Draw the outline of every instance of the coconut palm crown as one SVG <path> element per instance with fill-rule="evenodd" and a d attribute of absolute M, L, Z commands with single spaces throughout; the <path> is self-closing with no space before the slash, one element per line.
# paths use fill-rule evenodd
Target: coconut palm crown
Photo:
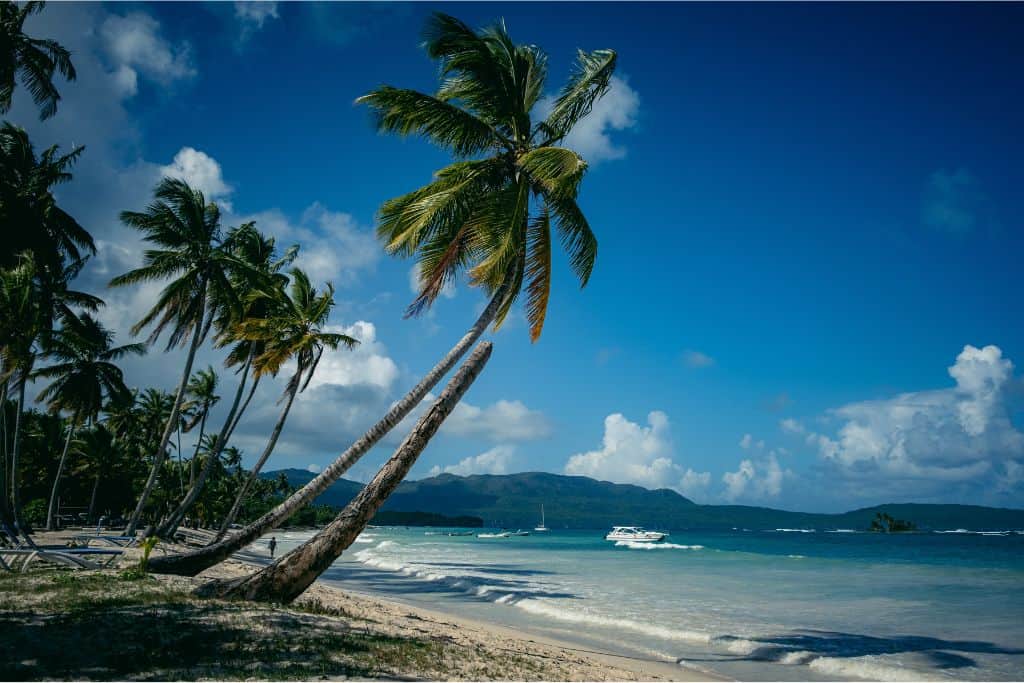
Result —
<path fill-rule="evenodd" d="M 71 60 L 69 51 L 54 40 L 33 38 L 24 33 L 24 23 L 30 15 L 40 12 L 44 6 L 45 2 L 31 1 L 20 5 L 6 0 L 0 3 L 0 114 L 5 114 L 10 110 L 17 79 L 21 80 L 34 101 L 40 108 L 40 119 L 48 119 L 56 113 L 60 95 L 53 83 L 54 73 L 59 73 L 70 82 L 76 80 L 76 72 Z"/>
<path fill-rule="evenodd" d="M 386 202 L 379 211 L 377 233 L 390 254 L 417 259 L 420 274 L 419 293 L 408 309 L 409 316 L 421 313 L 462 270 L 468 273 L 471 284 L 504 297 L 495 322 L 500 325 L 525 284 L 527 292 L 526 310 L 532 340 L 537 341 L 543 328 L 551 286 L 551 229 L 553 224 L 581 287 L 589 280 L 597 253 L 597 240 L 576 200 L 587 165 L 576 152 L 558 145 L 608 90 L 617 60 L 614 50 L 579 51 L 573 73 L 554 101 L 542 100 L 546 76 L 546 55 L 536 46 L 514 44 L 502 22 L 477 32 L 451 16 L 437 13 L 428 21 L 424 44 L 428 56 L 440 62 L 441 85 L 434 95 L 385 85 L 356 100 L 373 108 L 379 131 L 421 135 L 462 159 L 438 171 L 432 183 Z"/>

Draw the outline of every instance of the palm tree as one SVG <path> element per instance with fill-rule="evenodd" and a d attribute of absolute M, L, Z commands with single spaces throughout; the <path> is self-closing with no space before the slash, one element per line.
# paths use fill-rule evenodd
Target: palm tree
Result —
<path fill-rule="evenodd" d="M 265 318 L 246 320 L 238 324 L 238 335 L 249 342 L 261 344 L 264 350 L 254 361 L 254 374 L 257 378 L 269 373 L 275 376 L 286 362 L 294 359 L 296 368 L 288 382 L 282 400 L 284 405 L 266 446 L 238 495 L 220 530 L 221 537 L 233 522 L 253 482 L 274 450 L 296 395 L 308 386 L 326 347 L 335 350 L 342 344 L 351 349 L 360 342 L 347 335 L 324 331 L 330 312 L 334 305 L 333 287 L 329 282 L 325 292 L 318 293 L 303 270 L 296 268 L 291 270 L 292 279 L 289 294 L 279 296 L 277 308 Z"/>
<path fill-rule="evenodd" d="M 306 542 L 263 569 L 241 579 L 210 582 L 196 590 L 199 594 L 283 603 L 291 602 L 298 596 L 351 545 L 387 498 L 403 480 L 431 439 L 486 365 L 492 350 L 491 342 L 483 342 L 477 347 L 450 381 L 439 397 L 376 475 L 329 525 Z"/>
<path fill-rule="evenodd" d="M 613 50 L 579 53 L 575 69 L 544 120 L 532 124 L 531 115 L 544 87 L 545 57 L 537 47 L 514 45 L 502 24 L 477 32 L 451 17 L 438 13 L 429 21 L 425 46 L 429 56 L 441 62 L 443 82 L 435 96 L 385 85 L 358 100 L 376 110 L 379 130 L 404 134 L 418 133 L 461 158 L 488 154 L 480 159 L 457 162 L 438 172 L 436 182 L 384 204 L 380 212 L 378 233 L 393 254 L 419 258 L 422 291 L 409 308 L 413 315 L 428 308 L 444 288 L 463 269 L 491 296 L 488 305 L 458 343 L 372 427 L 314 479 L 237 534 L 205 548 L 185 554 L 156 558 L 148 565 L 152 571 L 193 575 L 224 559 L 287 519 L 330 486 L 419 404 L 426 394 L 447 374 L 493 322 L 501 323 L 526 282 L 532 339 L 541 333 L 550 287 L 550 227 L 553 222 L 578 279 L 585 286 L 596 258 L 597 241 L 575 199 L 586 165 L 573 151 L 557 146 L 607 90 L 617 61 Z M 531 200 L 541 208 L 531 219 Z"/>
<path fill-rule="evenodd" d="M 192 376 L 185 389 L 190 397 L 189 401 L 183 404 L 183 411 L 188 410 L 190 414 L 190 420 L 185 426 L 185 432 L 191 431 L 198 422 L 200 426 L 195 451 L 190 463 L 190 486 L 194 485 L 196 474 L 196 465 L 199 447 L 205 433 L 206 422 L 209 412 L 220 400 L 220 396 L 215 394 L 219 379 L 212 366 L 208 366 L 205 370 L 200 370 Z"/>
<path fill-rule="evenodd" d="M 45 3 L 30 1 L 19 7 L 16 3 L 5 0 L 0 6 L 0 114 L 5 114 L 10 110 L 17 79 L 21 80 L 40 110 L 40 119 L 47 119 L 55 114 L 60 95 L 53 83 L 54 73 L 59 72 L 67 81 L 75 81 L 76 74 L 69 52 L 56 41 L 32 38 L 24 33 L 23 27 L 27 17 L 42 10 Z"/>
<path fill-rule="evenodd" d="M 155 324 L 148 340 L 153 341 L 166 329 L 170 328 L 167 349 L 182 345 L 189 339 L 189 349 L 171 412 L 154 455 L 152 469 L 125 533 L 134 533 L 152 492 L 165 457 L 169 440 L 176 425 L 197 349 L 208 332 L 213 317 L 207 318 L 207 311 L 211 297 L 221 296 L 227 298 L 233 296 L 227 271 L 235 262 L 222 241 L 219 210 L 215 203 L 208 203 L 202 193 L 179 179 L 163 179 L 155 189 L 155 201 L 143 212 L 122 212 L 121 221 L 145 234 L 144 239 L 157 247 L 146 252 L 143 266 L 112 279 L 111 286 L 123 286 L 174 278 L 162 291 L 155 305 L 131 330 L 135 335 L 148 325 Z"/>
<path fill-rule="evenodd" d="M 247 292 L 246 296 L 232 296 L 214 301 L 217 346 L 233 345 L 224 364 L 230 367 L 241 365 L 239 384 L 231 407 L 226 417 L 224 426 L 215 439 L 203 468 L 175 510 L 160 528 L 158 534 L 165 537 L 172 536 L 191 506 L 195 503 L 221 452 L 230 438 L 253 396 L 261 376 L 256 374 L 244 403 L 238 407 L 253 360 L 263 349 L 263 342 L 240 339 L 236 330 L 240 322 L 267 317 L 274 303 L 281 297 L 289 278 L 279 272 L 294 260 L 298 250 L 297 246 L 290 247 L 279 259 L 276 250 L 275 240 L 260 233 L 251 222 L 231 230 L 227 241 L 238 265 L 230 270 L 230 281 L 234 292 Z"/>
<path fill-rule="evenodd" d="M 12 267 L 17 261 L 18 255 L 28 250 L 32 253 L 40 271 L 58 272 L 65 262 L 78 263 L 86 255 L 95 253 L 95 244 L 88 232 L 72 217 L 58 206 L 52 191 L 55 186 L 69 181 L 72 177 L 70 170 L 85 148 L 79 147 L 62 156 L 55 144 L 37 156 L 26 132 L 6 121 L 0 128 L 0 225 L 5 236 L 3 250 L 0 254 L 0 267 Z"/>
<path fill-rule="evenodd" d="M 37 396 L 37 401 L 45 401 L 52 412 L 67 411 L 70 415 L 67 427 L 67 435 L 53 484 L 47 516 L 47 530 L 55 530 L 59 488 L 70 444 L 76 427 L 88 421 L 93 422 L 108 400 L 124 401 L 130 392 L 124 383 L 122 370 L 114 363 L 129 354 L 142 355 L 145 351 L 145 345 L 137 343 L 113 347 L 114 334 L 90 315 L 85 314 L 76 320 L 67 322 L 63 328 L 49 339 L 44 351 L 46 357 L 57 362 L 33 372 L 33 377 L 54 380 Z"/>
<path fill-rule="evenodd" d="M 72 443 L 71 453 L 80 464 L 75 474 L 93 478 L 93 484 L 85 520 L 90 523 L 95 520 L 95 508 L 102 478 L 105 470 L 109 470 L 116 462 L 122 459 L 124 455 L 119 448 L 113 433 L 102 424 L 96 424 L 92 428 L 79 433 Z"/>

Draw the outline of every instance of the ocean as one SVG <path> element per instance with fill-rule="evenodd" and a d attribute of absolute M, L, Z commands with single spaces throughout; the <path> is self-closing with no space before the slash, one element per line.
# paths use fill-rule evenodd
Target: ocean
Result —
<path fill-rule="evenodd" d="M 557 531 L 506 538 L 449 537 L 436 528 L 369 528 L 321 578 L 344 589 L 501 624 L 594 649 L 675 662 L 682 666 L 744 680 L 1021 680 L 1024 673 L 1024 534 L 955 532 L 883 535 L 851 531 L 737 530 L 730 532 L 676 532 L 660 545 L 603 541 L 604 531 Z M 310 533 L 277 532 L 280 553 L 309 538 Z"/>

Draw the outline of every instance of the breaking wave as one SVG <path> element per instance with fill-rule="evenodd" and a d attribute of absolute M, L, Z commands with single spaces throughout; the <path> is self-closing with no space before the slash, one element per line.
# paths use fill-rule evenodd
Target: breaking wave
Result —
<path fill-rule="evenodd" d="M 701 550 L 705 547 L 701 545 L 686 545 L 670 543 L 660 543 L 629 541 L 617 541 L 614 546 L 621 547 L 625 547 L 633 549 L 641 549 L 646 550 L 665 549 Z"/>

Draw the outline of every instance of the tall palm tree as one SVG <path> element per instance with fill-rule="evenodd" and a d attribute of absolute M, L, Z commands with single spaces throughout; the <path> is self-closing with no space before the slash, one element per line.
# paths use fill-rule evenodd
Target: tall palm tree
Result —
<path fill-rule="evenodd" d="M 10 267 L 16 263 L 19 254 L 27 250 L 32 252 L 40 271 L 59 271 L 65 262 L 75 263 L 96 250 L 92 237 L 74 218 L 58 206 L 52 190 L 56 186 L 72 179 L 70 169 L 82 154 L 84 147 L 77 147 L 67 154 L 60 154 L 58 146 L 54 145 L 37 155 L 26 131 L 5 121 L 0 128 L 0 226 L 5 236 L 0 254 L 0 267 Z"/>
<path fill-rule="evenodd" d="M 180 179 L 163 179 L 154 190 L 155 200 L 144 212 L 123 211 L 120 218 L 125 224 L 142 232 L 145 240 L 156 246 L 145 253 L 144 265 L 111 280 L 110 286 L 122 286 L 171 279 L 160 294 L 155 305 L 131 330 L 137 335 L 144 327 L 155 324 L 148 340 L 153 341 L 169 327 L 167 349 L 188 343 L 188 352 L 171 413 L 154 454 L 150 474 L 126 530 L 129 535 L 134 533 L 155 485 L 166 454 L 168 443 L 176 425 L 197 349 L 208 332 L 212 317 L 206 317 L 211 296 L 233 297 L 227 270 L 235 262 L 222 240 L 219 209 L 215 203 L 207 202 L 202 193 Z"/>
<path fill-rule="evenodd" d="M 252 398 L 259 383 L 261 374 L 254 375 L 251 388 L 243 404 L 239 406 L 253 360 L 263 349 L 263 342 L 243 339 L 237 335 L 237 326 L 244 321 L 265 318 L 282 295 L 289 278 L 280 271 L 292 262 L 297 254 L 298 246 L 291 246 L 281 257 L 277 254 L 275 240 L 259 232 L 251 222 L 230 231 L 227 241 L 237 264 L 229 272 L 231 284 L 235 293 L 246 292 L 245 296 L 222 297 L 213 302 L 216 313 L 214 319 L 217 346 L 233 345 L 225 362 L 228 367 L 241 365 L 239 385 L 222 429 L 214 440 L 203 468 L 175 510 L 158 530 L 158 535 L 171 537 L 191 506 L 195 504 L 222 450 L 226 445 Z"/>
<path fill-rule="evenodd" d="M 243 321 L 238 325 L 237 335 L 250 342 L 262 344 L 264 351 L 254 359 L 254 376 L 259 377 L 266 374 L 276 375 L 286 362 L 294 360 L 295 370 L 288 382 L 281 400 L 284 405 L 265 448 L 239 492 L 230 511 L 222 524 L 220 535 L 224 534 L 233 522 L 250 488 L 275 447 L 297 393 L 304 390 L 309 384 L 326 348 L 336 350 L 340 344 L 352 349 L 360 342 L 347 335 L 325 331 L 330 312 L 334 305 L 333 287 L 329 282 L 324 292 L 318 293 L 303 270 L 296 268 L 291 270 L 291 285 L 289 294 L 279 296 L 278 304 L 268 317 Z"/>
<path fill-rule="evenodd" d="M 54 74 L 58 72 L 68 81 L 76 80 L 76 73 L 68 51 L 54 40 L 32 38 L 24 33 L 24 23 L 29 16 L 42 10 L 45 3 L 30 1 L 19 7 L 16 3 L 4 0 L 0 6 L 0 114 L 5 114 L 10 110 L 16 82 L 19 78 L 40 110 L 40 119 L 47 119 L 55 114 L 60 95 L 53 83 Z"/>
<path fill-rule="evenodd" d="M 374 477 L 329 525 L 306 542 L 263 569 L 240 579 L 211 582 L 197 589 L 199 594 L 283 603 L 289 603 L 297 597 L 352 544 L 387 498 L 403 480 L 431 439 L 486 365 L 492 350 L 491 342 L 482 342 L 470 355 L 435 402 L 418 421 L 410 433 Z"/>
<path fill-rule="evenodd" d="M 93 483 L 86 518 L 87 524 L 96 520 L 96 505 L 101 482 L 105 471 L 109 471 L 111 467 L 125 456 L 118 447 L 114 434 L 102 424 L 96 424 L 90 429 L 80 432 L 71 444 L 71 454 L 79 464 L 73 474 L 84 477 L 92 477 Z"/>
<path fill-rule="evenodd" d="M 442 81 L 435 96 L 385 85 L 357 100 L 375 109 L 379 131 L 421 135 L 462 159 L 436 173 L 437 179 L 425 187 L 385 203 L 380 211 L 378 233 L 392 254 L 417 257 L 420 267 L 420 292 L 408 310 L 412 315 L 424 311 L 462 270 L 491 297 L 488 305 L 458 343 L 403 397 L 382 418 L 307 485 L 236 534 L 203 549 L 180 555 L 156 558 L 149 566 L 153 571 L 193 575 L 221 561 L 287 519 L 329 487 L 409 413 L 476 342 L 492 322 L 500 324 L 526 283 L 531 336 L 535 341 L 540 334 L 547 308 L 551 265 L 550 229 L 553 222 L 581 285 L 589 281 L 598 245 L 576 198 L 586 164 L 575 152 L 557 146 L 608 89 L 617 60 L 612 50 L 579 52 L 574 70 L 544 120 L 531 120 L 544 87 L 546 56 L 535 46 L 515 46 L 502 24 L 477 32 L 450 16 L 436 13 L 427 24 L 425 47 L 429 57 L 440 61 Z"/>
<path fill-rule="evenodd" d="M 183 406 L 183 411 L 187 408 L 190 414 L 190 419 L 184 428 L 187 433 L 198 423 L 200 427 L 197 439 L 195 451 L 190 463 L 190 486 L 194 485 L 196 474 L 196 465 L 199 447 L 205 433 L 206 423 L 209 412 L 219 401 L 220 397 L 216 393 L 219 378 L 211 365 L 198 371 L 191 377 L 186 389 L 189 399 Z"/>
<path fill-rule="evenodd" d="M 52 413 L 69 412 L 67 435 L 54 480 L 47 515 L 47 530 L 56 529 L 57 503 L 61 479 L 74 431 L 81 424 L 94 421 L 108 400 L 124 401 L 130 392 L 124 383 L 122 370 L 114 363 L 129 354 L 140 355 L 145 352 L 145 345 L 137 343 L 113 347 L 114 334 L 89 314 L 85 314 L 76 320 L 67 322 L 63 328 L 51 337 L 44 349 L 45 357 L 56 362 L 33 372 L 33 378 L 54 380 L 37 396 L 37 401 L 45 401 Z"/>

